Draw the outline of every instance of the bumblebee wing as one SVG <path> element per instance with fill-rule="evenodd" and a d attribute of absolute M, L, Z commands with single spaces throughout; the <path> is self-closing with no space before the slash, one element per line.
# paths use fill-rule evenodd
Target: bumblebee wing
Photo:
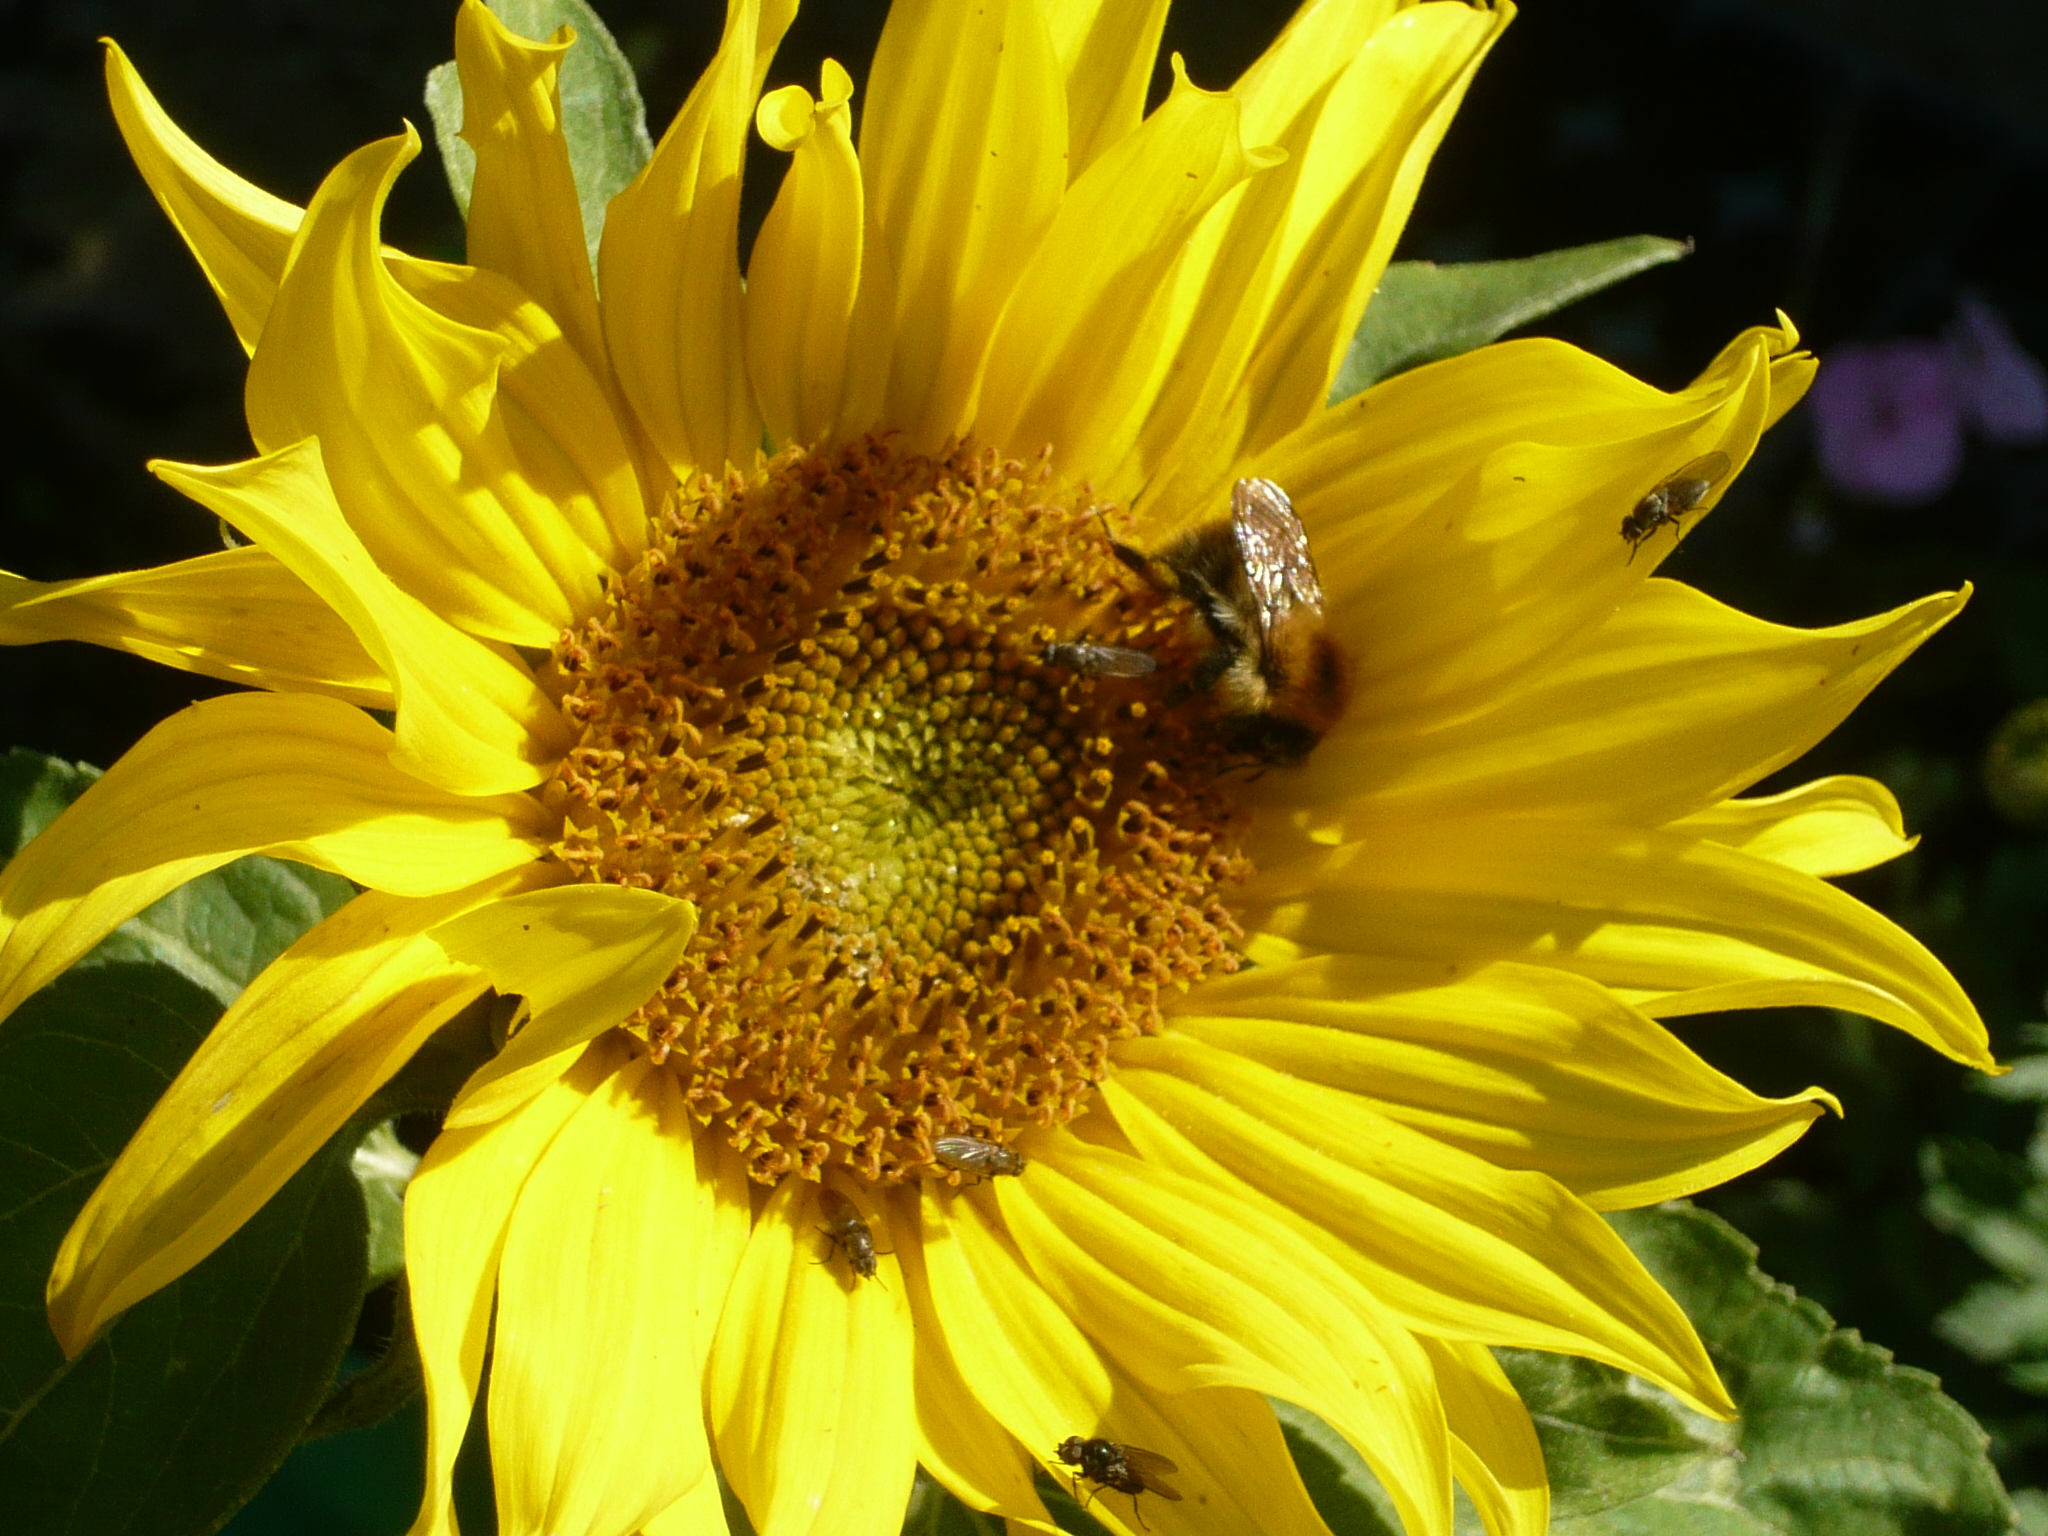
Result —
<path fill-rule="evenodd" d="M 1261 633 L 1270 633 L 1279 618 L 1298 605 L 1320 610 L 1325 600 L 1310 553 L 1306 531 L 1283 490 L 1269 480 L 1248 478 L 1237 481 L 1232 495 L 1232 527 L 1244 575 L 1254 601 Z"/>
<path fill-rule="evenodd" d="M 1157 669 L 1157 660 L 1148 653 L 1129 648 L 1092 642 L 1084 642 L 1077 645 L 1080 669 L 1097 676 L 1117 678 L 1134 678 L 1149 675 Z"/>

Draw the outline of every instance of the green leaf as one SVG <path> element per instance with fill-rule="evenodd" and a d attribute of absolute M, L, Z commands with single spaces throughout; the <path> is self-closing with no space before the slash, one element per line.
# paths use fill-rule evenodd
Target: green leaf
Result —
<path fill-rule="evenodd" d="M 1403 1528 L 1399 1516 L 1380 1483 L 1349 1443 L 1315 1415 L 1294 1405 L 1275 1400 L 1271 1402 L 1305 1488 L 1317 1510 L 1335 1536 L 1401 1536 Z"/>
<path fill-rule="evenodd" d="M 1727 1425 L 1691 1412 L 1664 1393 L 1607 1365 L 1514 1349 L 1497 1352 L 1536 1423 L 1552 1485 L 1554 1536 L 2006 1536 L 2015 1515 L 1986 1451 L 1987 1436 L 1927 1373 L 1904 1367 L 1754 1268 L 1755 1247 L 1720 1219 L 1681 1202 L 1610 1217 L 1630 1247 L 1687 1311 L 1742 1413 Z M 1396 1536 L 1399 1523 L 1368 1468 L 1343 1439 L 1301 1409 L 1274 1404 L 1311 1497 L 1337 1536 Z M 1477 1517 L 1461 1497 L 1457 1529 L 1478 1536 Z"/>
<path fill-rule="evenodd" d="M 164 966 L 129 962 L 72 972 L 30 999 L 0 1033 L 0 1275 L 0 1488 L 7 1488 L 8 1530 L 17 1536 L 133 1530 L 168 1536 L 212 1532 L 281 1462 L 333 1379 L 358 1313 L 365 1251 L 363 1208 L 345 1159 L 331 1149 L 311 1161 L 258 1215 L 199 1267 L 126 1313 L 76 1360 L 65 1362 L 43 1316 L 44 1279 L 62 1236 L 111 1161 L 221 1011 L 212 995 Z"/>
<path fill-rule="evenodd" d="M 1920 1151 L 1921 1170 L 1928 1187 L 1922 1207 L 1931 1224 L 1964 1240 L 1998 1275 L 1977 1283 L 1936 1318 L 1935 1333 L 1976 1359 L 2006 1365 L 2006 1380 L 2023 1391 L 2048 1396 L 2048 1298 L 2048 1139 L 2039 1123 L 2025 1162 L 2011 1157 L 1974 1138 L 1949 1137 L 1928 1141 Z M 2039 1098 L 2040 1069 L 2048 1057 L 2034 1056 L 2017 1060 L 2011 1078 L 2023 1080 L 2016 1089 L 2004 1086 L 2010 1079 L 1992 1080 L 2000 1097 Z"/>
<path fill-rule="evenodd" d="M 903 1527 L 903 1536 L 1004 1536 L 1005 1523 L 1001 1519 L 972 1510 L 954 1498 L 920 1468 L 916 1476 Z"/>
<path fill-rule="evenodd" d="M 1691 1413 L 1663 1394 L 1610 1368 L 1584 1365 L 1564 1394 L 1544 1357 L 1503 1352 L 1503 1361 L 1537 1417 L 1560 1514 L 1555 1536 L 1617 1536 L 1621 1533 L 1679 1531 L 1709 1536 L 1785 1533 L 1799 1536 L 2003 1536 L 2014 1520 L 2010 1502 L 1986 1454 L 1987 1436 L 1929 1373 L 1893 1364 L 1892 1356 L 1754 1268 L 1755 1247 L 1718 1217 L 1681 1203 L 1610 1217 L 1620 1234 L 1689 1315 L 1742 1413 L 1726 1426 Z M 1638 1415 L 1637 1402 L 1658 1410 Z"/>
<path fill-rule="evenodd" d="M 266 966 L 303 933 L 353 898 L 356 889 L 341 877 L 286 861 L 251 855 L 199 877 L 166 896 L 124 924 L 79 965 L 83 967 L 133 963 L 162 965 L 203 988 L 225 1008 Z"/>
<path fill-rule="evenodd" d="M 404 1271 L 403 1224 L 403 1194 L 421 1159 L 399 1140 L 394 1123 L 386 1121 L 374 1125 L 352 1152 L 350 1164 L 364 1203 L 368 1232 L 368 1267 L 365 1279 L 366 1289 L 391 1281 Z"/>
<path fill-rule="evenodd" d="M 1679 259 L 1691 250 L 1690 244 L 1651 236 L 1636 236 L 1549 252 L 1529 258 L 1439 266 L 1425 261 L 1390 264 L 1368 306 L 1330 392 L 1329 403 L 1336 404 L 1397 373 L 1472 350 L 1647 269 Z"/>
<path fill-rule="evenodd" d="M 65 1362 L 44 1317 L 44 1283 L 61 1239 L 102 1175 L 243 984 L 301 932 L 354 895 L 349 883 L 273 859 L 245 859 L 192 883 L 138 916 L 0 1027 L 0 1344 L 0 1473 L 10 1534 L 139 1531 L 166 1536 L 214 1531 L 280 1463 L 329 1387 L 360 1310 L 366 1254 L 366 1215 L 348 1159 L 361 1127 L 337 1137 L 205 1263 L 126 1313 L 74 1361 Z M 97 771 L 16 750 L 0 760 L 0 847 L 9 857 L 98 777 Z"/>
<path fill-rule="evenodd" d="M 83 764 L 74 764 L 16 747 L 0 758 L 0 865 L 10 859 L 100 776 L 99 769 Z"/>
<path fill-rule="evenodd" d="M 509 30 L 530 40 L 545 41 L 563 24 L 574 28 L 577 39 L 562 61 L 558 79 L 562 123 L 579 200 L 588 251 L 594 268 L 608 205 L 650 159 L 654 147 L 646 126 L 645 110 L 631 63 L 586 0 L 490 0 L 490 7 Z M 461 88 L 455 64 L 451 60 L 433 69 L 427 77 L 426 100 L 452 193 L 465 220 L 468 216 L 475 165 L 474 150 L 459 137 L 463 113 Z"/>

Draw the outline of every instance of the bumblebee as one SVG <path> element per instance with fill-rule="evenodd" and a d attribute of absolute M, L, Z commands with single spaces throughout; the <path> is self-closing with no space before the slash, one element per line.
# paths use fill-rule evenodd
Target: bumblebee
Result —
<path fill-rule="evenodd" d="M 1325 601 L 1303 526 L 1284 491 L 1271 481 L 1246 477 L 1233 487 L 1230 517 L 1188 531 L 1156 555 L 1114 542 L 1116 557 L 1160 589 L 1177 594 L 1192 605 L 1206 627 L 1210 645 L 1190 677 L 1189 688 L 1213 696 L 1234 748 L 1268 765 L 1299 764 L 1341 716 L 1351 696 L 1350 660 L 1325 623 Z"/>

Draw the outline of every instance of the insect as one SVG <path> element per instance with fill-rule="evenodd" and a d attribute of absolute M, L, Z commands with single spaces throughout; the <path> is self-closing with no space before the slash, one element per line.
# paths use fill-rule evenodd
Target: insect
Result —
<path fill-rule="evenodd" d="M 935 1159 L 947 1169 L 987 1177 L 1002 1175 L 1015 1176 L 1022 1173 L 1025 1163 L 1023 1155 L 1014 1149 L 979 1137 L 964 1135 L 949 1135 L 936 1138 L 933 1144 Z"/>
<path fill-rule="evenodd" d="M 1630 547 L 1629 564 L 1641 545 L 1667 524 L 1678 525 L 1683 515 L 1697 509 L 1712 489 L 1729 471 L 1730 461 L 1725 454 L 1714 452 L 1694 460 L 1646 494 L 1622 520 L 1620 533 Z"/>
<path fill-rule="evenodd" d="M 1094 1493 L 1105 1487 L 1132 1495 L 1134 1515 L 1144 1524 L 1135 1496 L 1149 1490 L 1170 1501 L 1180 1501 L 1183 1495 L 1162 1477 L 1179 1470 L 1174 1462 L 1154 1452 L 1102 1438 L 1068 1437 L 1056 1449 L 1059 1462 L 1079 1470 L 1073 1477 L 1076 1493 L 1084 1507 Z M 1085 1478 L 1097 1486 L 1081 1496 L 1079 1478 Z"/>
<path fill-rule="evenodd" d="M 1324 624 L 1325 601 L 1302 524 L 1283 489 L 1266 479 L 1246 478 L 1233 487 L 1230 517 L 1187 531 L 1159 554 L 1148 554 L 1121 543 L 1112 543 L 1118 558 L 1162 590 L 1178 593 L 1196 608 L 1213 642 L 1190 678 L 1191 691 L 1212 693 L 1229 724 L 1233 746 L 1268 765 L 1299 764 L 1339 719 L 1351 695 L 1350 659 Z"/>
<path fill-rule="evenodd" d="M 1122 678 L 1134 678 L 1148 675 L 1156 670 L 1157 660 L 1147 652 L 1090 641 L 1062 642 L 1046 645 L 1041 659 L 1047 664 L 1092 676 Z"/>
<path fill-rule="evenodd" d="M 819 1206 L 828 1224 L 819 1230 L 830 1240 L 830 1253 L 844 1249 L 850 1270 L 861 1279 L 876 1278 L 878 1266 L 872 1231 L 851 1199 L 828 1186 L 819 1191 Z"/>

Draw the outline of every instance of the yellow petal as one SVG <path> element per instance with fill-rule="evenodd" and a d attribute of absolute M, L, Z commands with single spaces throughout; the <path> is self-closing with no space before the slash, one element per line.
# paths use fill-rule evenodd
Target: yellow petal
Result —
<path fill-rule="evenodd" d="M 660 504 L 674 478 L 622 424 L 630 416 L 604 366 L 588 364 L 553 318 L 509 280 L 491 271 L 402 257 L 386 249 L 386 268 L 407 293 L 451 321 L 496 336 L 504 348 L 498 367 L 495 422 L 502 425 L 509 467 L 494 460 L 501 444 L 487 443 L 508 502 L 517 501 L 527 534 L 553 565 L 577 566 L 584 557 L 576 547 L 597 552 L 603 564 L 622 569 L 645 548 L 648 504 Z M 553 507 L 552 522 L 539 517 L 540 507 Z M 550 539 L 565 545 L 559 553 L 546 547 Z"/>
<path fill-rule="evenodd" d="M 1229 1053 L 1177 1038 L 1166 1044 L 1173 1070 L 1121 1068 L 1102 1088 L 1121 1126 L 1148 1161 L 1216 1184 L 1279 1219 L 1350 1271 L 1377 1300 L 1420 1330 L 1492 1344 L 1563 1351 L 1605 1361 L 1656 1382 L 1704 1412 L 1725 1415 L 1734 1411 L 1688 1321 L 1603 1221 L 1556 1183 L 1540 1174 L 1508 1171 L 1394 1123 L 1354 1097 L 1279 1074 Z"/>
<path fill-rule="evenodd" d="M 727 463 L 751 469 L 762 429 L 747 376 L 737 249 L 740 184 L 747 134 L 760 81 L 796 8 L 793 0 L 729 0 L 720 48 L 641 173 L 609 206 L 600 256 L 606 335 L 618 379 L 641 423 L 676 475 L 699 467 L 717 475 Z"/>
<path fill-rule="evenodd" d="M 503 1239 L 490 1392 L 490 1439 L 501 1529 L 509 1536 L 630 1536 L 711 1475 L 702 1422 L 694 1328 L 672 1308 L 677 1291 L 692 1287 L 699 1243 L 692 1129 L 678 1078 L 641 1057 L 625 1066 L 587 1098 L 544 1151 L 521 1189 Z"/>
<path fill-rule="evenodd" d="M 801 86 L 788 86 L 763 98 L 758 115 L 760 132 L 771 147 L 793 154 L 775 201 L 753 246 L 744 305 L 747 361 L 766 428 L 777 445 L 822 443 L 831 433 L 846 386 L 849 343 L 861 273 L 866 216 L 860 169 L 851 138 L 851 81 L 842 67 L 828 58 L 823 65 L 823 98 L 815 104 Z"/>
<path fill-rule="evenodd" d="M 302 937 L 260 974 L 228 1009 L 122 1151 L 66 1235 L 47 1287 L 52 1327 L 70 1355 L 80 1352 L 112 1317 L 191 1269 L 240 1228 L 415 1051 L 427 1036 L 487 987 L 483 975 L 449 960 L 423 933 L 435 923 L 547 875 L 547 866 L 533 864 L 468 890 L 426 900 L 364 893 Z"/>
<path fill-rule="evenodd" d="M 0 872 L 0 1018 L 67 967 L 128 917 L 195 876 L 254 851 L 294 859 L 397 895 L 424 896 L 455 890 L 529 862 L 544 846 L 541 808 L 525 797 L 456 798 L 400 773 L 388 762 L 393 737 L 353 707 L 312 695 L 243 694 L 202 701 L 159 724 Z"/>
<path fill-rule="evenodd" d="M 1511 3 L 1487 10 L 1451 3 L 1406 7 L 1376 31 L 1365 53 L 1337 79 L 1305 149 L 1279 252 L 1272 302 L 1240 390 L 1252 404 L 1241 452 L 1255 453 L 1317 415 L 1418 193 L 1424 172 L 1481 62 L 1516 13 Z M 1359 140 L 1377 147 L 1365 163 L 1354 146 Z"/>
<path fill-rule="evenodd" d="M 1067 111 L 1070 182 L 1141 123 L 1168 8 L 1167 0 L 1041 0 L 1040 8 L 1064 80 Z"/>
<path fill-rule="evenodd" d="M 760 1536 L 895 1536 L 902 1524 L 915 1471 L 914 1348 L 910 1311 L 888 1224 L 860 1190 L 842 1189 L 864 1212 L 876 1241 L 879 1273 L 862 1281 L 837 1254 L 828 1259 L 814 1183 L 786 1177 L 762 1209 L 728 1296 L 711 1356 L 706 1397 L 720 1464 Z"/>
<path fill-rule="evenodd" d="M 1665 1029 L 1587 979 L 1545 967 L 1498 963 L 1446 982 L 1440 966 L 1359 956 L 1330 956 L 1255 969 L 1196 990 L 1174 1018 L 1174 1031 L 1307 1080 L 1361 1095 L 1380 1113 L 1504 1168 L 1540 1170 L 1598 1209 L 1628 1208 L 1694 1193 L 1760 1165 L 1799 1137 L 1834 1099 L 1818 1088 L 1779 1100 L 1761 1098 L 1704 1062 Z M 1162 1058 L 1148 1041 L 1134 1041 L 1117 1052 L 1120 1063 L 1139 1066 Z"/>
<path fill-rule="evenodd" d="M 1337 453 L 1317 425 L 1261 458 L 1257 469 L 1287 489 L 1313 541 L 1334 630 L 1349 650 L 1358 675 L 1351 707 L 1337 732 L 1424 731 L 1478 712 L 1583 645 L 1645 579 L 1671 544 L 1666 533 L 1634 557 L 1619 531 L 1622 519 L 1640 498 L 1683 466 L 1709 452 L 1724 453 L 1737 473 L 1753 451 L 1769 401 L 1771 333 L 1754 335 L 1742 357 L 1746 365 L 1669 396 L 1576 358 L 1568 348 L 1511 343 L 1400 376 L 1358 398 L 1369 408 L 1327 412 L 1356 429 L 1347 470 L 1333 474 Z M 1407 412 L 1425 394 L 1445 411 L 1423 423 Z M 1427 443 L 1393 441 L 1381 435 L 1398 419 Z M 1470 389 L 1451 405 L 1437 391 L 1455 376 Z M 1550 405 L 1535 399 L 1538 378 L 1548 379 Z M 1608 387 L 1578 395 L 1573 384 L 1601 381 Z"/>
<path fill-rule="evenodd" d="M 1431 1358 L 1452 1434 L 1455 1474 L 1481 1516 L 1489 1536 L 1544 1536 L 1549 1528 L 1549 1485 L 1541 1448 L 1530 1415 L 1492 1354 L 1484 1346 L 1423 1335 L 1419 1340 Z"/>
<path fill-rule="evenodd" d="M 565 28 L 546 43 L 530 41 L 509 31 L 481 0 L 464 0 L 456 21 L 455 51 L 464 111 L 462 137 L 477 153 L 466 227 L 468 260 L 509 278 L 555 319 L 594 373 L 607 368 L 589 252 L 567 146 L 561 130 L 558 69 L 572 39 Z"/>
<path fill-rule="evenodd" d="M 515 1113 L 482 1128 L 443 1132 L 432 1144 L 407 1189 L 404 1204 L 406 1263 L 413 1324 L 418 1336 L 427 1400 L 426 1488 L 411 1536 L 450 1536 L 455 1531 L 451 1479 L 482 1376 L 503 1242 L 514 1204 L 531 1172 L 563 1126 L 627 1061 L 627 1052 L 615 1042 L 601 1041 L 591 1047 L 571 1072 Z"/>
<path fill-rule="evenodd" d="M 1893 793 L 1875 780 L 1856 776 L 1832 776 L 1774 795 L 1752 799 L 1730 799 L 1672 824 L 1672 831 L 1698 835 L 1816 877 L 1831 877 L 1860 872 L 1909 852 L 1918 840 L 1905 835 L 1902 814 Z"/>
<path fill-rule="evenodd" d="M 1591 976 L 1658 1017 L 1726 1008 L 1812 1004 L 1849 1009 L 1894 1025 L 1960 1062 L 1991 1067 L 1984 1024 L 1956 981 L 1919 942 L 1875 911 L 1811 875 L 1702 838 L 1580 821 L 1529 818 L 1390 825 L 1355 843 L 1260 872 L 1242 899 L 1253 926 L 1314 949 L 1430 958 L 1442 963 L 1520 958 Z"/>
<path fill-rule="evenodd" d="M 1209 1388 L 1176 1397 L 1151 1391 L 1104 1359 L 1063 1307 L 1045 1292 L 1004 1233 L 989 1190 L 952 1194 L 926 1190 L 922 1195 L 920 1255 L 927 1291 L 919 1294 L 920 1354 L 941 1351 L 981 1405 L 1029 1455 L 1061 1477 L 1055 1449 L 1067 1435 L 1104 1435 L 1154 1451 L 1179 1464 L 1170 1480 L 1185 1497 L 1181 1505 L 1148 1498 L 1144 1521 L 1163 1536 L 1203 1536 L 1220 1529 L 1270 1536 L 1327 1536 L 1294 1471 L 1270 1409 L 1259 1395 L 1231 1388 Z M 1099 1517 L 1121 1530 L 1138 1529 L 1118 1501 L 1092 1506 Z"/>
<path fill-rule="evenodd" d="M 67 638 L 130 652 L 165 665 L 237 683 L 283 691 L 312 691 L 375 709 L 392 707 L 391 684 L 344 622 L 306 584 L 263 549 L 242 547 L 144 570 L 42 584 L 0 571 L 0 644 L 26 644 Z"/>
<path fill-rule="evenodd" d="M 209 467 L 154 461 L 150 467 L 159 477 L 227 520 L 286 565 L 339 614 L 393 684 L 397 709 L 393 763 L 404 771 L 456 794 L 477 795 L 529 788 L 542 780 L 572 743 L 559 710 L 537 685 L 523 663 L 448 624 L 385 576 L 343 516 L 325 472 L 318 441 L 309 439 L 264 457 L 229 466 Z"/>
<path fill-rule="evenodd" d="M 1149 478 L 1145 516 L 1162 530 L 1205 506 L 1239 461 L 1315 415 L 1401 228 L 1423 169 L 1478 64 L 1514 12 L 1432 3 L 1385 15 L 1377 5 L 1308 8 L 1240 83 L 1249 142 L 1276 145 L 1287 163 L 1217 208 L 1196 238 L 1177 282 L 1163 344 L 1176 354 L 1161 397 L 1145 426 L 1137 462 L 1111 483 L 1123 495 Z"/>
<path fill-rule="evenodd" d="M 923 1195 L 905 1191 L 891 1205 L 900 1215 L 891 1223 L 917 1341 L 913 1371 L 918 1463 L 946 1490 L 970 1508 L 1051 1532 L 1055 1530 L 1032 1483 L 1033 1456 L 1027 1455 L 980 1399 L 946 1346 L 944 1326 L 935 1308 L 926 1268 L 917 1204 Z"/>
<path fill-rule="evenodd" d="M 104 39 L 106 77 L 113 113 L 138 168 L 204 271 L 246 352 L 254 352 L 303 212 L 298 207 L 261 191 L 214 161 L 170 121 L 120 48 Z"/>
<path fill-rule="evenodd" d="M 1235 99 L 1192 87 L 1176 55 L 1174 91 L 1152 116 L 1108 150 L 1076 181 L 1019 279 L 992 341 L 974 426 L 978 439 L 1027 457 L 1049 443 L 1057 446 L 1062 462 L 1082 466 L 1116 462 L 1169 361 L 1153 341 L 1165 319 L 1158 292 L 1195 226 L 1223 195 L 1276 157 L 1244 149 Z"/>
<path fill-rule="evenodd" d="M 729 1536 L 729 1527 L 725 1514 L 722 1492 L 715 1475 L 701 1478 L 689 1494 L 661 1514 L 647 1521 L 643 1527 L 643 1536 Z"/>
<path fill-rule="evenodd" d="M 1269 1214 L 1204 1181 L 1190 1180 L 1135 1158 L 1065 1137 L 1040 1145 L 1024 1177 L 998 1181 L 998 1199 L 1007 1227 L 1044 1287 L 1130 1375 L 1159 1393 L 1231 1385 L 1308 1407 L 1343 1434 L 1377 1472 L 1411 1533 L 1449 1536 L 1452 1514 L 1448 1440 L 1429 1365 L 1410 1334 L 1335 1262 Z"/>
<path fill-rule="evenodd" d="M 1054 216 L 1067 180 L 1067 126 L 1060 66 L 1034 0 L 991 0 L 966 8 L 945 0 L 899 0 L 891 6 L 873 63 L 859 145 L 870 201 L 891 259 L 896 299 L 885 419 L 916 449 L 933 448 L 965 426 L 990 338 L 1012 289 Z"/>
<path fill-rule="evenodd" d="M 448 317 L 414 297 L 388 272 L 377 241 L 380 212 L 393 178 L 419 151 L 411 129 L 349 155 L 323 182 L 294 241 L 291 260 L 252 361 L 245 394 L 250 429 L 260 451 L 272 452 L 317 436 L 337 497 L 379 566 L 444 618 L 489 639 L 545 646 L 575 618 L 596 610 L 604 559 L 586 538 L 611 542 L 602 521 L 581 528 L 524 479 L 497 402 L 497 374 L 513 344 L 504 337 Z"/>
<path fill-rule="evenodd" d="M 1960 610 L 1969 593 L 1941 594 L 1859 622 L 1818 630 L 1794 629 L 1753 618 L 1681 584 L 1656 579 L 1640 586 L 1577 652 L 1529 676 L 1485 711 L 1429 732 L 1380 727 L 1362 716 L 1333 733 L 1301 772 L 1270 776 L 1256 791 L 1263 802 L 1316 808 L 1319 819 L 1399 820 L 1437 815 L 1480 804 L 1493 813 L 1578 811 L 1653 823 L 1705 809 L 1794 760 L 1834 729 L 1885 677 Z"/>
<path fill-rule="evenodd" d="M 454 918 L 433 930 L 432 939 L 452 958 L 482 969 L 499 994 L 523 996 L 530 1016 L 502 1051 L 475 1073 L 457 1097 L 444 1122 L 453 1128 L 483 1123 L 515 1108 L 560 1073 L 546 1070 L 551 1060 L 621 1023 L 657 991 L 678 964 L 696 926 L 696 909 L 689 903 L 653 891 L 602 884 L 576 884 L 511 898 Z"/>
<path fill-rule="evenodd" d="M 1044 1458 L 1068 1433 L 1088 1434 L 1108 1420 L 1114 1389 L 1111 1371 L 1070 1313 L 1044 1291 L 1005 1234 L 988 1191 L 945 1195 L 926 1185 L 921 1193 L 919 1263 L 939 1330 L 932 1347 L 944 1347 L 980 1402 L 1034 1455 Z"/>

